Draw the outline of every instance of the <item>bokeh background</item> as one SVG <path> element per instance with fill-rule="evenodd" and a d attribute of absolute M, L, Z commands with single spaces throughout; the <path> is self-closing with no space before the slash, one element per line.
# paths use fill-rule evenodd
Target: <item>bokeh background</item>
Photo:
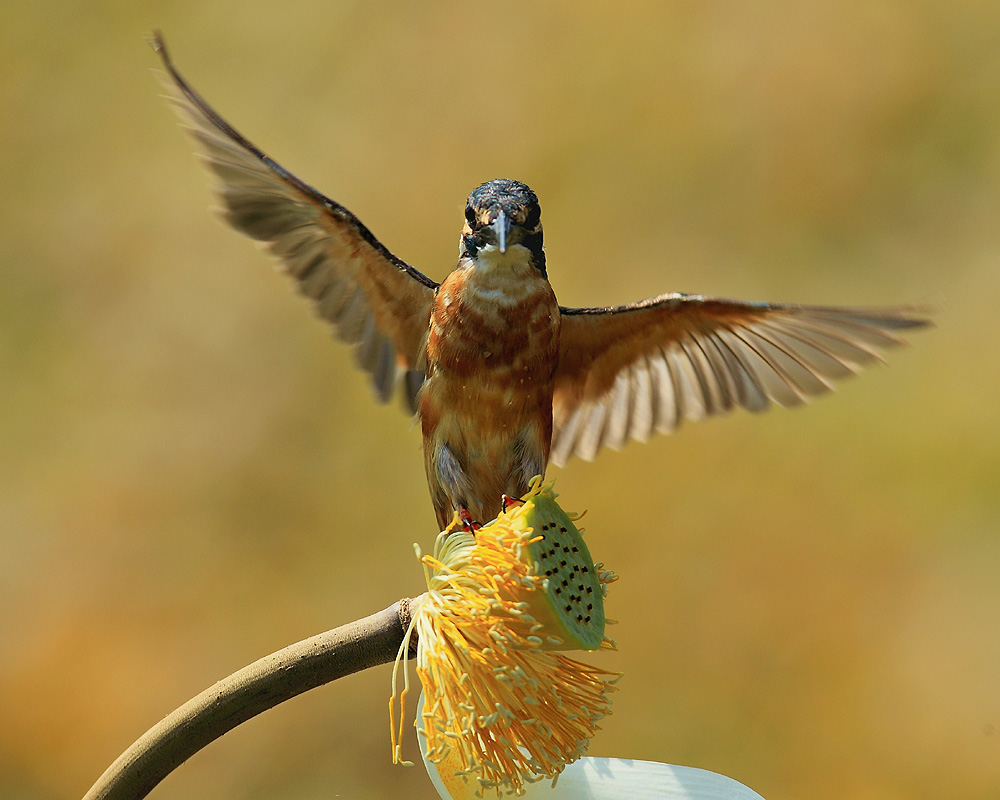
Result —
<path fill-rule="evenodd" d="M 771 800 L 1000 798 L 1000 367 L 996 315 L 1000 276 L 1000 9 L 976 0 L 817 2 L 433 2 L 110 2 L 6 3 L 0 7 L 0 416 L 0 795 L 11 800 L 77 798 L 133 739 L 183 701 L 261 655 L 422 590 L 411 542 L 430 544 L 434 530 L 416 431 L 397 409 L 376 406 L 348 354 L 254 246 L 213 219 L 207 177 L 161 99 L 145 34 L 161 27 L 183 73 L 231 122 L 279 161 L 357 213 L 393 251 L 439 280 L 454 263 L 465 195 L 478 182 L 503 175 L 528 182 L 542 198 L 551 278 L 564 305 L 607 305 L 676 290 L 773 301 L 883 305 L 914 301 L 939 304 L 938 327 L 807 409 L 730 416 L 553 472 L 567 508 L 584 510 L 591 550 L 622 576 L 608 602 L 621 652 L 598 660 L 625 673 L 614 708 L 591 752 L 695 765 L 735 776 Z M 387 666 L 319 689 L 251 721 L 195 757 L 154 792 L 158 798 L 431 798 L 423 770 L 390 766 Z"/>

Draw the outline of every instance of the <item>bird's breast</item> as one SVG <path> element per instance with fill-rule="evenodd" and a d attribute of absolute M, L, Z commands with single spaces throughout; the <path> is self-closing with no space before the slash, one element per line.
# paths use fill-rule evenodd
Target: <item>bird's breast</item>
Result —
<path fill-rule="evenodd" d="M 501 426 L 513 432 L 529 417 L 546 416 L 551 426 L 552 377 L 557 366 L 560 318 L 556 299 L 545 277 L 517 281 L 508 287 L 458 272 L 447 278 L 438 291 L 431 317 L 427 350 L 427 381 L 421 394 L 420 410 L 426 432 L 447 416 L 452 424 Z"/>
<path fill-rule="evenodd" d="M 431 376 L 441 372 L 457 379 L 477 377 L 483 380 L 513 378 L 549 381 L 556 364 L 560 320 L 558 306 L 550 286 L 544 277 L 525 286 L 523 282 L 511 287 L 501 287 L 489 282 L 482 286 L 460 274 L 450 278 L 441 286 L 432 312 L 427 350 Z"/>

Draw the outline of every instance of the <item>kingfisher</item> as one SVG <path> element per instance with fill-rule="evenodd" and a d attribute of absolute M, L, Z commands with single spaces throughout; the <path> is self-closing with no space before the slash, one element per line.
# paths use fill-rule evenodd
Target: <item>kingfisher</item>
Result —
<path fill-rule="evenodd" d="M 654 432 L 672 433 L 683 420 L 699 420 L 741 407 L 755 413 L 775 404 L 788 408 L 831 389 L 834 381 L 882 358 L 882 350 L 905 343 L 900 332 L 930 324 L 920 307 L 869 308 L 757 303 L 673 292 L 626 305 L 574 309 L 559 305 L 548 278 L 538 197 L 526 184 L 505 178 L 476 186 L 467 199 L 457 265 L 440 284 L 390 252 L 353 213 L 283 168 L 230 126 L 180 75 L 158 33 L 151 42 L 163 62 L 170 99 L 218 179 L 224 217 L 239 232 L 264 243 L 340 339 L 353 346 L 358 366 L 369 374 L 378 400 L 385 402 L 398 393 L 420 423 L 427 480 L 439 528 L 445 529 L 457 513 L 467 528 L 495 518 L 507 500 L 527 493 L 531 479 L 575 456 L 590 461 L 603 446 L 619 450 L 629 439 L 647 441 Z"/>

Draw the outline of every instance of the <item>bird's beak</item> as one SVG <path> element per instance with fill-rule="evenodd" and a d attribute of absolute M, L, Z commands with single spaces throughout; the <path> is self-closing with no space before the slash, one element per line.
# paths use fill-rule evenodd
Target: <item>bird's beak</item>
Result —
<path fill-rule="evenodd" d="M 491 227 L 495 234 L 498 248 L 501 253 L 505 253 L 507 245 L 507 239 L 512 226 L 511 220 L 507 216 L 502 208 L 498 213 L 496 218 Z"/>

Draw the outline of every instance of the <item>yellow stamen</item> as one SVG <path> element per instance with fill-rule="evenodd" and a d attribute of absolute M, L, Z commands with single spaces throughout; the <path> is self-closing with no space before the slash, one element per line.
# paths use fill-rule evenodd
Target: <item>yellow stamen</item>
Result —
<path fill-rule="evenodd" d="M 610 712 L 610 694 L 618 676 L 551 651 L 570 649 L 613 649 L 614 643 L 604 637 L 604 587 L 617 577 L 594 564 L 571 518 L 557 505 L 550 485 L 542 488 L 537 478 L 522 505 L 513 505 L 490 524 L 473 533 L 450 527 L 437 538 L 433 556 L 422 556 L 429 588 L 414 611 L 411 629 L 418 635 L 417 672 L 425 692 L 424 715 L 418 722 L 426 736 L 426 757 L 471 786 L 479 797 L 484 789 L 520 794 L 525 783 L 557 776 L 566 765 L 583 755 L 600 719 Z M 401 760 L 399 744 L 392 721 L 394 761 Z"/>

